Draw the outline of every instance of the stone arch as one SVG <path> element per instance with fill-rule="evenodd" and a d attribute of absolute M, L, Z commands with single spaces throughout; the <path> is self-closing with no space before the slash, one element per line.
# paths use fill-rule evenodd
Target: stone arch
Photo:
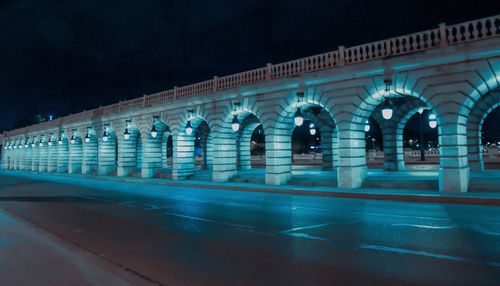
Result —
<path fill-rule="evenodd" d="M 500 89 L 498 88 L 493 90 L 476 102 L 467 120 L 467 149 L 469 166 L 471 171 L 484 171 L 484 165 L 482 147 L 482 141 L 481 134 L 484 121 L 492 111 L 500 106 Z"/>
<path fill-rule="evenodd" d="M 250 162 L 251 158 L 250 151 L 250 140 L 252 133 L 256 127 L 260 125 L 261 121 L 258 116 L 260 112 L 258 107 L 253 100 L 247 97 L 245 98 L 238 98 L 233 101 L 228 101 L 222 105 L 214 124 L 213 137 L 214 148 L 213 171 L 212 179 L 219 182 L 226 181 L 236 174 L 239 169 L 247 169 L 251 166 Z M 232 123 L 235 113 L 240 123 L 240 127 L 238 131 L 232 131 Z"/>
<path fill-rule="evenodd" d="M 292 175 L 292 158 L 291 135 L 295 127 L 294 120 L 294 114 L 299 106 L 305 114 L 314 108 L 318 108 L 325 114 L 320 117 L 320 122 L 324 121 L 330 122 L 330 126 L 335 127 L 330 130 L 332 134 L 329 138 L 338 137 L 333 135 L 335 133 L 336 125 L 335 117 L 333 116 L 332 107 L 325 102 L 321 92 L 317 89 L 313 87 L 309 87 L 302 90 L 301 88 L 288 91 L 288 95 L 278 102 L 278 112 L 275 105 L 274 109 L 275 119 L 272 125 L 266 128 L 266 184 L 280 185 L 288 182 Z M 304 96 L 299 99 L 297 94 L 303 92 Z M 262 125 L 267 125 L 266 119 Z M 326 136 L 329 133 L 324 131 Z M 317 127 L 322 128 L 323 122 L 322 125 Z"/>
<path fill-rule="evenodd" d="M 377 106 L 372 113 L 372 117 L 379 125 L 382 131 L 384 155 L 384 171 L 401 171 L 405 169 L 403 143 L 403 137 L 404 129 L 408 120 L 421 108 L 428 109 L 430 108 L 421 98 L 404 95 L 404 97 L 400 99 L 398 104 L 394 106 L 394 110 L 393 117 L 389 120 L 384 119 L 381 114 L 381 105 Z"/>
<path fill-rule="evenodd" d="M 163 162 L 162 153 L 162 145 L 165 134 L 170 133 L 170 129 L 159 117 L 153 116 L 142 117 L 140 128 L 140 135 L 142 138 L 142 149 L 141 153 L 142 163 L 141 176 L 144 178 L 150 178 L 159 174 L 161 170 Z M 153 127 L 156 132 L 155 136 L 153 137 L 152 133 Z M 140 160 L 139 155 L 136 160 Z"/>
<path fill-rule="evenodd" d="M 197 105 L 189 115 L 187 111 L 182 117 L 180 121 L 172 132 L 173 148 L 173 163 L 172 178 L 175 180 L 180 180 L 192 177 L 195 173 L 195 137 L 196 131 L 203 122 L 205 123 L 208 128 L 208 132 L 203 133 L 207 135 L 204 144 L 211 147 L 212 144 L 208 144 L 212 133 L 204 109 Z M 205 148 L 206 165 L 210 164 L 210 160 L 207 158 L 212 155 L 211 153 L 212 149 Z M 186 129 L 187 123 L 189 120 L 193 131 L 191 134 L 187 134 Z"/>

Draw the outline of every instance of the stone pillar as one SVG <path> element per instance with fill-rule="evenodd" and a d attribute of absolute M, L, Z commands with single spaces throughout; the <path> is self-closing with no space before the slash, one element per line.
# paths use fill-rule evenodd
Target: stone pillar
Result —
<path fill-rule="evenodd" d="M 144 139 L 144 143 L 142 147 L 142 163 L 141 176 L 144 178 L 151 178 L 158 174 L 162 167 L 162 136 L 158 136 L 154 138 L 149 134 L 143 134 L 142 136 Z"/>
<path fill-rule="evenodd" d="M 47 172 L 48 158 L 48 146 L 46 141 L 44 139 L 41 144 L 43 145 L 41 146 L 39 146 L 39 166 L 38 171 L 41 172 Z"/>
<path fill-rule="evenodd" d="M 237 141 L 239 153 L 238 164 L 239 162 L 239 169 L 244 170 L 249 170 L 252 168 L 251 165 L 251 137 L 254 129 L 250 130 L 252 128 L 248 128 L 244 130 L 243 129 L 240 136 L 238 140 Z"/>
<path fill-rule="evenodd" d="M 469 136 L 467 139 L 467 143 L 468 145 L 467 150 L 468 154 L 470 171 L 474 171 L 476 172 L 483 171 L 484 169 L 484 165 L 483 156 L 481 148 L 481 141 L 479 136 Z"/>
<path fill-rule="evenodd" d="M 30 143 L 28 142 L 26 143 L 28 147 L 26 147 L 24 148 L 25 156 L 25 166 L 24 170 L 29 171 L 30 171 L 32 166 L 32 162 L 33 158 L 32 157 L 32 153 L 33 151 Z"/>
<path fill-rule="evenodd" d="M 383 139 L 384 157 L 384 171 L 400 171 L 404 170 L 404 157 L 402 145 L 402 136 L 398 136 L 398 131 L 397 124 L 396 120 L 387 120 L 386 119 L 387 123 L 381 125 Z"/>
<path fill-rule="evenodd" d="M 115 134 L 108 131 L 108 138 L 106 142 L 101 139 L 98 145 L 99 149 L 98 160 L 98 175 L 109 175 L 117 171 L 117 151 L 118 146 L 117 142 L 117 138 Z"/>
<path fill-rule="evenodd" d="M 462 193 L 467 191 L 469 183 L 469 171 L 467 153 L 467 146 L 466 129 L 464 125 L 459 125 L 456 120 L 450 120 L 446 117 L 441 119 L 442 123 L 439 127 L 440 133 L 439 137 L 440 151 L 439 192 L 456 193 Z"/>
<path fill-rule="evenodd" d="M 53 142 L 47 147 L 48 149 L 48 160 L 47 171 L 50 172 L 55 172 L 57 171 L 58 157 L 58 147 L 57 142 Z"/>
<path fill-rule="evenodd" d="M 225 126 L 222 130 L 211 131 L 209 138 L 213 137 L 215 139 L 209 140 L 208 144 L 207 149 L 213 146 L 213 167 L 212 180 L 215 182 L 225 182 L 229 180 L 236 172 L 236 135 L 229 126 Z"/>
<path fill-rule="evenodd" d="M 65 138 L 63 138 L 62 144 L 58 144 L 60 143 L 58 141 L 57 150 L 57 172 L 60 173 L 67 173 L 68 171 L 69 157 L 69 151 L 68 140 Z"/>
<path fill-rule="evenodd" d="M 94 174 L 97 172 L 98 164 L 98 142 L 97 138 L 95 134 L 91 134 L 89 138 L 89 142 L 83 142 L 82 150 L 83 154 L 82 165 L 82 174 Z"/>
<path fill-rule="evenodd" d="M 336 126 L 335 126 L 333 131 L 332 142 L 332 160 L 333 166 L 335 169 L 338 168 L 339 164 L 339 148 L 338 131 Z"/>
<path fill-rule="evenodd" d="M 333 139 L 334 141 L 333 134 L 333 130 L 332 130 L 326 126 L 321 126 L 320 131 L 321 138 L 322 156 L 322 170 L 332 170 L 334 166 L 333 153 Z"/>
<path fill-rule="evenodd" d="M 40 156 L 40 147 L 36 144 L 32 144 L 32 162 L 31 171 L 33 171 L 38 172 L 39 168 Z"/>
<path fill-rule="evenodd" d="M 82 141 L 80 137 L 75 136 L 74 144 L 69 143 L 69 158 L 68 169 L 68 173 L 73 174 L 77 174 L 81 173 L 82 169 L 82 154 L 83 156 L 82 147 Z"/>
<path fill-rule="evenodd" d="M 271 185 L 284 185 L 292 178 L 292 161 L 291 138 L 290 132 L 288 130 L 280 129 L 268 129 L 266 132 L 266 172 L 265 183 Z"/>
<path fill-rule="evenodd" d="M 366 160 L 365 137 L 365 132 L 358 125 L 357 130 L 352 130 L 347 126 L 343 128 L 339 126 L 339 164 L 337 176 L 338 186 L 339 188 L 352 189 L 361 187 L 366 177 Z"/>
<path fill-rule="evenodd" d="M 118 148 L 119 148 L 118 155 L 118 159 L 117 176 L 128 176 L 135 172 L 139 169 L 138 166 L 143 162 L 138 162 L 138 151 L 142 152 L 142 143 L 141 146 L 138 146 L 140 141 L 139 134 L 137 130 L 130 130 L 130 138 L 126 140 L 121 136 L 119 141 Z"/>
<path fill-rule="evenodd" d="M 194 174 L 194 139 L 193 135 L 189 135 L 183 134 L 177 135 L 173 134 L 173 163 L 172 178 L 175 180 L 182 180 L 186 179 Z"/>

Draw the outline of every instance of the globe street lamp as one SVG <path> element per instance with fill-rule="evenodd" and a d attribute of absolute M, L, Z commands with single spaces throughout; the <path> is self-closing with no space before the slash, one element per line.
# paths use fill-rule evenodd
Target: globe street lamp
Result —
<path fill-rule="evenodd" d="M 433 113 L 432 112 L 429 116 L 429 124 L 430 128 L 434 128 L 433 129 L 437 127 L 437 116 Z"/>
<path fill-rule="evenodd" d="M 297 109 L 294 115 L 294 122 L 296 126 L 300 126 L 302 125 L 304 121 L 303 114 L 300 108 L 301 107 L 297 107 Z"/>
<path fill-rule="evenodd" d="M 364 130 L 365 132 L 369 132 L 371 128 L 370 123 L 369 125 L 369 120 L 366 120 L 365 127 L 364 125 Z"/>
<path fill-rule="evenodd" d="M 152 138 L 156 138 L 158 134 L 157 130 L 155 125 L 156 125 L 157 122 L 159 117 L 156 115 L 154 115 L 153 118 L 153 122 L 152 127 L 150 133 L 150 134 Z"/>
<path fill-rule="evenodd" d="M 315 123 L 310 123 L 309 128 L 309 130 L 310 134 L 314 136 L 317 132 L 317 130 L 314 124 Z"/>
<path fill-rule="evenodd" d="M 393 107 L 391 102 L 389 99 L 385 99 L 381 109 L 382 115 L 384 119 L 389 120 L 392 118 L 393 114 Z"/>

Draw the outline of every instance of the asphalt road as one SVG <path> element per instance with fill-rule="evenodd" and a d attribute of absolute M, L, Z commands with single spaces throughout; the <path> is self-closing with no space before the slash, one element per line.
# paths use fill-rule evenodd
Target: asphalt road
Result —
<path fill-rule="evenodd" d="M 0 175 L 0 208 L 81 248 L 159 285 L 500 285 L 500 207 L 398 202 L 333 198 L 188 188 L 61 177 L 13 176 Z"/>

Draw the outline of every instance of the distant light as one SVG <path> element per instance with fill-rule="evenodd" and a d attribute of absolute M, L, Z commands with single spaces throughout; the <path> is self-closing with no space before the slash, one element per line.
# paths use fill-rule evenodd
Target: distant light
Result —
<path fill-rule="evenodd" d="M 296 126 L 300 126 L 302 125 L 304 120 L 302 112 L 300 108 L 297 108 L 297 109 L 294 116 L 294 122 Z"/>
<path fill-rule="evenodd" d="M 312 122 L 309 127 L 310 128 L 309 132 L 310 130 L 310 134 L 314 136 L 316 134 L 317 130 L 314 124 Z"/>
<path fill-rule="evenodd" d="M 366 120 L 366 125 L 365 123 L 364 130 L 365 132 L 369 132 L 371 127 L 368 120 Z"/>
<path fill-rule="evenodd" d="M 422 114 L 424 110 L 425 109 L 421 107 L 421 108 L 418 109 L 418 113 L 421 114 Z"/>
<path fill-rule="evenodd" d="M 53 115 L 49 115 L 49 121 L 53 120 Z"/>

